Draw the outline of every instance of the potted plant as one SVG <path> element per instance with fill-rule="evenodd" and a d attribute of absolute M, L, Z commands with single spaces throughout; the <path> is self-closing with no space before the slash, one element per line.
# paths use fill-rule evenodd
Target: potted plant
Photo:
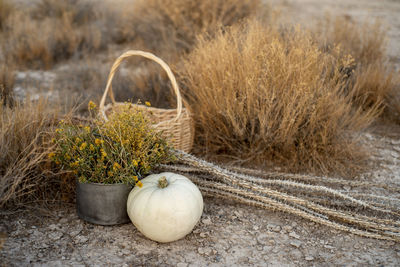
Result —
<path fill-rule="evenodd" d="M 51 159 L 61 169 L 73 173 L 77 179 L 76 200 L 78 216 L 83 219 L 92 223 L 104 225 L 110 225 L 130 222 L 126 210 L 127 197 L 133 186 L 142 186 L 141 180 L 155 165 L 173 160 L 174 156 L 171 148 L 159 132 L 155 131 L 146 117 L 138 107 L 127 104 L 110 115 L 108 120 L 94 119 L 90 124 L 82 125 L 75 124 L 70 121 L 61 121 L 59 126 L 55 131 L 55 150 L 48 155 Z M 89 102 L 89 110 L 94 113 L 96 106 L 93 102 Z"/>

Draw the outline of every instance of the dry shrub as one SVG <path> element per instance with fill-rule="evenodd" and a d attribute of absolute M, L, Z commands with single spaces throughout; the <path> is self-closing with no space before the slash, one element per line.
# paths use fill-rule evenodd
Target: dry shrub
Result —
<path fill-rule="evenodd" d="M 360 107 L 364 110 L 368 110 L 376 106 L 381 106 L 382 113 L 379 118 L 395 122 L 399 122 L 400 110 L 400 85 L 399 72 L 396 72 L 393 67 L 386 62 L 381 62 L 377 61 L 377 62 L 364 65 L 358 64 L 350 78 L 350 85 L 353 96 L 353 103 L 356 107 Z"/>
<path fill-rule="evenodd" d="M 96 51 L 104 48 L 105 42 L 102 37 L 102 32 L 97 26 L 94 21 L 90 23 L 94 15 L 89 15 L 91 6 L 79 5 L 73 5 L 73 1 L 63 1 L 43 0 L 39 6 L 32 11 L 33 15 L 29 17 L 29 10 L 21 10 L 10 15 L 4 23 L 4 28 L 2 50 L 8 61 L 13 61 L 21 67 L 43 67 L 48 68 L 61 60 L 67 59 L 81 51 Z"/>
<path fill-rule="evenodd" d="M 76 25 L 82 25 L 89 24 L 91 20 L 95 20 L 97 17 L 96 11 L 93 2 L 78 0 L 41 0 L 35 7 L 32 12 L 32 16 L 37 19 L 53 18 L 60 19 L 66 16 L 70 17 L 73 24 Z"/>
<path fill-rule="evenodd" d="M 322 28 L 317 31 L 318 35 L 322 38 L 322 42 L 327 48 L 339 45 L 343 53 L 352 55 L 357 63 L 365 65 L 380 62 L 386 58 L 386 44 L 387 38 L 386 31 L 378 20 L 373 23 L 367 21 L 360 23 L 353 22 L 350 17 L 342 16 L 336 17 L 333 19 L 327 15 L 325 23 L 321 24 Z"/>
<path fill-rule="evenodd" d="M 14 11 L 14 8 L 12 4 L 7 0 L 0 0 L 0 31 L 3 29 L 4 23 L 9 15 Z"/>
<path fill-rule="evenodd" d="M 50 194 L 50 192 L 45 190 L 47 186 L 52 183 L 52 179 L 46 179 L 46 169 L 44 165 L 47 161 L 47 153 L 49 146 L 45 144 L 49 140 L 47 132 L 49 128 L 55 123 L 58 112 L 50 108 L 46 100 L 41 99 L 35 103 L 17 104 L 12 108 L 0 104 L 0 207 L 2 208 L 32 202 L 43 198 L 43 195 Z"/>
<path fill-rule="evenodd" d="M 359 106 L 366 110 L 376 107 L 377 105 L 382 106 L 383 117 L 395 119 L 400 115 L 400 110 L 397 109 L 398 103 L 394 100 L 398 99 L 400 81 L 394 70 L 380 63 L 375 63 L 364 66 L 358 66 L 352 75 L 351 84 L 353 96 L 353 103 L 357 106 Z"/>
<path fill-rule="evenodd" d="M 367 22 L 358 24 L 354 22 L 348 17 L 338 17 L 334 19 L 327 17 L 326 22 L 317 32 L 322 40 L 323 45 L 327 51 L 337 57 L 341 57 L 345 54 L 350 54 L 355 59 L 355 63 L 350 72 L 349 82 L 354 98 L 353 102 L 356 107 L 360 107 L 367 110 L 378 105 L 383 105 L 383 112 L 381 117 L 396 120 L 400 114 L 399 105 L 397 101 L 400 97 L 400 92 L 399 88 L 400 82 L 394 69 L 388 62 L 386 51 L 386 44 L 387 38 L 386 31 L 382 26 L 379 21 L 373 23 Z M 340 46 L 340 53 L 332 52 L 332 47 Z"/>
<path fill-rule="evenodd" d="M 0 103 L 2 103 L 6 105 L 12 105 L 13 101 L 13 89 L 15 80 L 14 73 L 14 67 L 12 64 L 8 64 L 4 62 L 0 64 Z"/>
<path fill-rule="evenodd" d="M 202 1 L 182 0 L 140 0 L 135 2 L 132 23 L 134 30 L 139 38 L 143 39 L 144 44 L 150 49 L 158 54 L 165 52 L 166 57 L 170 52 L 175 53 L 187 52 L 191 50 L 196 41 L 196 35 L 204 33 L 211 33 L 217 30 L 222 26 L 227 26 L 232 25 L 248 17 L 256 15 L 263 7 L 260 0 L 206 0 Z"/>
<path fill-rule="evenodd" d="M 341 71 L 350 63 L 348 57 L 338 59 L 319 50 L 318 44 L 309 34 L 298 29 L 283 33 L 273 28 L 264 27 L 253 21 L 241 27 L 233 27 L 217 34 L 215 39 L 200 38 L 197 48 L 186 58 L 181 71 L 181 76 L 196 124 L 196 142 L 198 152 L 214 158 L 228 158 L 242 162 L 256 163 L 265 166 L 269 162 L 282 164 L 292 171 L 331 172 L 348 173 L 356 167 L 353 163 L 362 158 L 356 143 L 351 134 L 367 126 L 376 115 L 376 109 L 365 113 L 353 109 L 350 97 L 343 94 L 347 75 Z"/>

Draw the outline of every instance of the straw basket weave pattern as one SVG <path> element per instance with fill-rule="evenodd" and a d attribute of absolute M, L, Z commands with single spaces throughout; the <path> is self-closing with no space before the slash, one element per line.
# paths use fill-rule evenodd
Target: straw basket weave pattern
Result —
<path fill-rule="evenodd" d="M 126 104 L 116 102 L 112 90 L 112 81 L 116 71 L 124 59 L 133 56 L 141 56 L 157 62 L 166 72 L 172 84 L 172 86 L 177 98 L 177 109 L 164 109 L 152 107 L 148 107 L 141 105 L 131 104 L 134 106 L 144 110 L 146 114 L 152 123 L 154 128 L 162 132 L 164 137 L 177 149 L 187 152 L 191 150 L 193 144 L 194 130 L 192 121 L 188 110 L 184 108 L 181 95 L 175 77 L 167 64 L 161 59 L 150 53 L 136 50 L 130 50 L 121 55 L 114 63 L 111 69 L 106 86 L 105 90 L 100 102 L 99 109 L 100 115 L 107 121 L 107 115 L 111 112 L 118 112 L 118 107 Z M 111 103 L 105 105 L 107 95 L 110 95 Z"/>

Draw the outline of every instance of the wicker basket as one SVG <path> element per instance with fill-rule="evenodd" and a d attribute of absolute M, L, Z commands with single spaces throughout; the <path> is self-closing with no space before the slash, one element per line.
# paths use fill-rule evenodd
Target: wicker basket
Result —
<path fill-rule="evenodd" d="M 177 109 L 164 109 L 132 104 L 137 107 L 144 110 L 153 123 L 153 127 L 162 132 L 164 137 L 177 149 L 187 152 L 191 150 L 193 144 L 194 130 L 192 121 L 188 110 L 183 107 L 182 98 L 175 78 L 169 66 L 161 59 L 150 53 L 136 50 L 130 50 L 121 55 L 114 63 L 110 72 L 105 90 L 100 102 L 99 111 L 102 117 L 107 121 L 107 115 L 111 112 L 118 112 L 118 107 L 126 104 L 116 102 L 112 90 L 112 81 L 116 71 L 123 60 L 131 56 L 141 56 L 152 60 L 158 63 L 167 73 L 177 98 Z M 112 102 L 105 106 L 105 102 L 108 94 Z"/>

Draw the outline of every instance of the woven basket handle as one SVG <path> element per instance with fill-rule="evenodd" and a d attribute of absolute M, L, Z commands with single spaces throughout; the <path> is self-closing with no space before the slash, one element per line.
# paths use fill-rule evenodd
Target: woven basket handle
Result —
<path fill-rule="evenodd" d="M 99 111 L 105 120 L 107 120 L 107 117 L 105 113 L 105 102 L 108 93 L 113 104 L 117 103 L 116 102 L 113 94 L 112 87 L 112 81 L 116 71 L 125 58 L 132 56 L 141 56 L 152 60 L 158 63 L 166 72 L 172 84 L 172 86 L 177 98 L 177 114 L 174 120 L 178 120 L 182 113 L 182 99 L 175 77 L 172 72 L 170 68 L 163 60 L 156 56 L 151 53 L 137 50 L 129 50 L 116 59 L 110 71 L 104 93 L 101 99 L 99 107 Z"/>

